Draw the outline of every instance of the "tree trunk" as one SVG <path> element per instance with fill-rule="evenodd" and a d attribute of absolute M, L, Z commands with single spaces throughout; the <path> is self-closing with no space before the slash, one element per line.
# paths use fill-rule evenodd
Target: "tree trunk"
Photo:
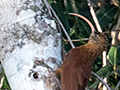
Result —
<path fill-rule="evenodd" d="M 12 90 L 55 90 L 59 82 L 54 76 L 54 74 L 49 74 L 47 68 L 39 65 L 38 67 L 37 63 L 40 61 L 43 61 L 54 69 L 57 69 L 60 65 L 62 61 L 61 60 L 61 35 L 58 30 L 57 25 L 54 19 L 51 18 L 49 14 L 45 4 L 42 0 L 2 0 L 0 4 L 0 16 L 1 20 L 0 25 L 1 28 L 0 33 L 0 42 L 1 40 L 0 47 L 1 52 L 0 54 L 0 58 L 7 77 L 9 83 Z"/>

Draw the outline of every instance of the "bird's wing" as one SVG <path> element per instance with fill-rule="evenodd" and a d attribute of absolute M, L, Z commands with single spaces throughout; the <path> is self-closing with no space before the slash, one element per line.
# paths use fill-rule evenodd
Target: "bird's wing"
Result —
<path fill-rule="evenodd" d="M 85 52 L 84 45 L 83 45 L 79 47 L 77 47 L 75 48 L 70 50 L 67 54 L 64 61 L 63 62 L 62 66 L 64 66 L 70 63 L 74 63 L 75 60 L 76 62 L 79 58 L 82 59 L 83 57 L 82 53 L 83 54 Z"/>
<path fill-rule="evenodd" d="M 60 90 L 79 90 L 78 87 L 78 78 L 77 73 L 74 69 L 74 67 L 71 67 L 73 66 L 66 64 L 68 65 L 64 65 L 66 66 L 62 68 L 61 79 L 62 89 Z"/>
<path fill-rule="evenodd" d="M 90 74 L 91 70 L 89 71 L 83 71 L 83 70 L 79 68 L 78 70 L 77 68 L 77 74 L 79 87 L 79 90 L 84 90 L 89 80 L 90 75 L 91 73 Z"/>
<path fill-rule="evenodd" d="M 78 74 L 76 65 L 77 61 L 77 60 L 85 58 L 81 55 L 80 54 L 84 52 L 83 48 L 74 48 L 76 49 L 71 49 L 73 50 L 69 51 L 64 61 L 63 62 L 62 67 L 61 78 L 62 90 L 82 90 L 80 89 L 79 80 L 83 81 L 82 76 L 82 74 L 78 76 L 81 76 L 79 77 L 78 77 L 77 73 Z M 82 79 L 77 79 L 80 78 Z"/>

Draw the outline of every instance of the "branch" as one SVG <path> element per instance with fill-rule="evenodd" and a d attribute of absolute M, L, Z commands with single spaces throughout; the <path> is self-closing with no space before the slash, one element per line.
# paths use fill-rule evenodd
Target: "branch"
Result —
<path fill-rule="evenodd" d="M 117 90 L 117 89 L 120 85 L 120 81 L 119 81 L 115 88 L 115 90 Z"/>
<path fill-rule="evenodd" d="M 48 9 L 51 15 L 51 12 L 52 12 L 53 15 L 54 15 L 54 16 L 58 22 L 63 30 L 63 31 L 68 39 L 69 40 L 69 42 L 72 48 L 75 48 L 75 46 L 74 46 L 73 42 L 71 40 L 65 28 L 55 12 L 46 0 L 43 0 L 45 4 L 46 3 L 47 6 L 46 6 Z M 50 12 L 50 11 L 52 11 Z"/>
<path fill-rule="evenodd" d="M 109 44 L 110 46 L 114 46 L 118 48 L 120 48 L 120 46 L 119 45 Z"/>
<path fill-rule="evenodd" d="M 94 21 L 98 31 L 101 32 L 102 32 L 102 30 L 99 23 L 95 13 L 92 6 L 91 5 L 91 1 L 89 0 L 87 0 L 89 8 L 90 8 L 90 12 Z"/>
<path fill-rule="evenodd" d="M 73 42 L 84 41 L 88 41 L 90 39 L 88 38 L 84 38 L 82 39 L 78 39 L 70 40 Z M 64 38 L 62 39 L 66 42 L 68 42 L 70 41 Z"/>
<path fill-rule="evenodd" d="M 4 79 L 5 78 L 4 75 L 1 79 L 0 86 L 0 90 L 2 88 Z"/>
<path fill-rule="evenodd" d="M 35 65 L 34 66 L 38 65 L 36 66 L 42 66 L 47 68 L 48 72 L 50 72 L 49 69 L 51 69 L 51 70 L 54 74 L 54 70 L 48 65 L 43 62 L 45 61 L 39 60 L 35 60 L 34 63 Z"/>
<path fill-rule="evenodd" d="M 100 78 L 97 74 L 92 71 L 92 74 L 98 78 L 107 88 L 109 90 L 111 90 L 109 86 L 104 82 L 102 78 Z"/>

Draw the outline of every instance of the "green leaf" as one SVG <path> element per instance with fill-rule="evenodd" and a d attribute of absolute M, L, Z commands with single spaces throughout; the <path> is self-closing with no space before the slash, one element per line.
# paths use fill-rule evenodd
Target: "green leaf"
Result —
<path fill-rule="evenodd" d="M 63 2 L 61 1 L 56 1 L 56 3 L 52 2 L 54 3 L 51 3 L 52 8 L 53 8 L 58 16 L 65 27 L 68 32 L 70 28 L 70 25 L 66 15 L 65 12 L 63 5 Z"/>
<path fill-rule="evenodd" d="M 64 0 L 64 4 L 67 11 L 70 12 L 78 12 L 76 5 L 75 1 L 76 2 L 75 0 Z"/>
<path fill-rule="evenodd" d="M 117 71 L 119 78 L 120 76 L 120 65 L 118 65 Z"/>
<path fill-rule="evenodd" d="M 81 32 L 84 37 L 89 37 L 91 32 L 89 25 L 83 20 L 78 21 L 81 22 L 79 24 L 80 28 L 79 26 L 80 29 L 82 26 L 82 31 Z M 80 26 L 80 24 L 81 24 L 81 25 Z"/>
<path fill-rule="evenodd" d="M 71 29 L 70 30 L 70 34 L 69 35 L 71 36 L 76 33 L 75 29 L 73 28 Z"/>
<path fill-rule="evenodd" d="M 89 87 L 95 89 L 98 85 L 100 82 L 99 80 L 96 81 Z"/>
<path fill-rule="evenodd" d="M 112 72 L 113 68 L 113 66 L 112 65 L 108 65 L 104 67 L 103 67 L 98 71 L 96 73 L 97 75 L 103 78 L 108 77 L 108 72 Z M 99 80 L 96 80 L 90 87 L 95 89 L 98 85 L 100 82 Z"/>
<path fill-rule="evenodd" d="M 120 48 L 118 48 L 117 51 L 117 58 L 118 62 L 119 64 L 120 63 Z M 120 76 L 120 65 L 118 64 L 117 63 L 117 71 L 119 78 Z"/>
<path fill-rule="evenodd" d="M 96 13 L 96 15 L 100 24 L 102 29 L 105 29 L 110 23 L 114 17 L 114 16 L 118 10 L 119 9 L 115 6 L 111 5 L 107 5 L 105 6 L 100 8 Z"/>
<path fill-rule="evenodd" d="M 91 14 L 90 16 L 89 8 L 86 1 L 84 0 L 64 0 L 64 4 L 65 6 L 66 12 L 71 13 L 69 12 L 81 14 L 82 15 L 89 19 L 91 21 L 92 21 Z M 75 30 L 78 32 L 79 32 L 80 34 L 82 29 L 84 33 L 84 30 L 86 34 L 86 31 L 89 36 L 90 34 L 89 24 L 88 26 L 85 21 L 79 18 L 73 18 L 73 16 L 68 15 L 67 18 L 71 21 L 73 22 L 70 22 L 72 27 L 72 24 L 74 27 L 74 22 L 75 24 L 77 20 L 77 23 L 76 28 L 79 28 Z M 86 35 L 85 33 L 84 35 Z"/>
<path fill-rule="evenodd" d="M 108 71 L 111 72 L 113 70 L 113 66 L 112 65 L 108 65 L 104 67 L 102 67 L 98 72 L 97 70 L 96 74 L 103 78 L 107 75 Z"/>
<path fill-rule="evenodd" d="M 117 48 L 118 47 L 112 46 L 109 51 L 108 54 L 109 61 L 112 65 L 116 66 L 118 63 L 117 56 L 118 52 Z"/>

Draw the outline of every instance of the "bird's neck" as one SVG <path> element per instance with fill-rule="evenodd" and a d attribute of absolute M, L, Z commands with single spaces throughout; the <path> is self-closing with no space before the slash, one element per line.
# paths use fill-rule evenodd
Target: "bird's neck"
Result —
<path fill-rule="evenodd" d="M 84 70 L 88 69 L 86 68 L 91 68 L 94 62 L 101 53 L 102 55 L 103 50 L 104 51 L 102 46 L 98 44 L 94 44 L 89 42 L 85 45 L 85 49 L 88 51 L 86 51 L 86 55 L 89 55 L 84 58 L 86 58 L 85 61 L 82 61 Z M 88 53 L 87 54 L 87 52 L 88 52 Z"/>
<path fill-rule="evenodd" d="M 85 46 L 87 47 L 89 51 L 94 52 L 98 53 L 96 54 L 99 55 L 104 51 L 106 50 L 106 46 L 102 44 L 98 43 L 96 43 L 88 42 Z"/>

